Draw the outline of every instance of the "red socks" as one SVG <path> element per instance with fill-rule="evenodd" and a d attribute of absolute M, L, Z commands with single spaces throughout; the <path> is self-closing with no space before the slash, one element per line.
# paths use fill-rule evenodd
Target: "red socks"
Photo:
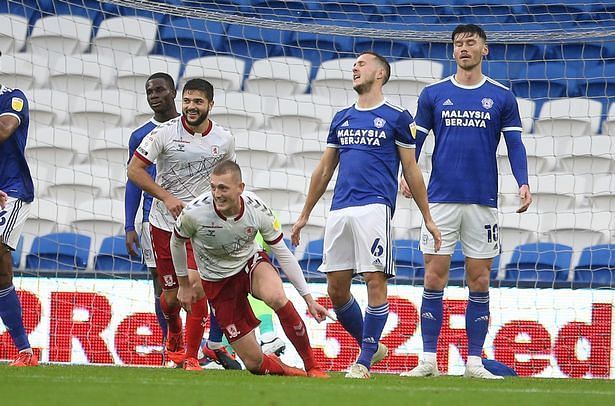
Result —
<path fill-rule="evenodd" d="M 191 312 L 187 314 L 186 323 L 185 339 L 186 345 L 186 358 L 190 357 L 197 358 L 198 350 L 204 333 L 205 325 L 208 315 L 207 299 L 205 297 L 191 304 Z"/>
<path fill-rule="evenodd" d="M 293 345 L 301 357 L 304 363 L 305 370 L 308 371 L 316 366 L 306 327 L 302 319 L 294 307 L 291 301 L 288 301 L 286 305 L 276 311 L 281 324 L 286 335 Z"/>
<path fill-rule="evenodd" d="M 263 361 L 259 369 L 255 374 L 262 375 L 284 375 L 284 371 L 281 365 L 277 362 L 268 356 L 263 353 Z"/>
<path fill-rule="evenodd" d="M 167 321 L 168 327 L 168 334 L 178 334 L 182 332 L 182 323 L 181 319 L 179 315 L 181 308 L 180 306 L 171 307 L 167 304 L 164 291 L 160 296 L 160 305 L 164 316 Z"/>

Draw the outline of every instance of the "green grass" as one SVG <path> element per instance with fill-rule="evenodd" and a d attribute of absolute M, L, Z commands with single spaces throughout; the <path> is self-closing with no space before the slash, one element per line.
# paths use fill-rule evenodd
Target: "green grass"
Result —
<path fill-rule="evenodd" d="M 342 374 L 333 374 L 333 379 L 325 380 L 302 378 L 252 375 L 245 371 L 207 370 L 201 373 L 167 369 L 142 368 L 44 365 L 36 368 L 15 368 L 0 366 L 0 397 L 2 405 L 166 405 L 301 405 L 376 405 L 380 406 L 441 404 L 458 406 L 467 404 L 486 405 L 552 405 L 615 404 L 615 383 L 605 380 L 538 379 L 519 378 L 496 381 L 469 380 L 459 377 L 417 378 L 403 378 L 393 375 L 375 374 L 370 381 L 346 380 Z"/>

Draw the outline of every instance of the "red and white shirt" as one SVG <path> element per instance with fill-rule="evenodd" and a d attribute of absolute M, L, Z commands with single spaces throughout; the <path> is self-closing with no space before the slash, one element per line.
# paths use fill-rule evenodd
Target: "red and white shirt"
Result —
<path fill-rule="evenodd" d="M 235 140 L 228 130 L 210 120 L 210 127 L 201 134 L 194 132 L 186 123 L 183 115 L 162 124 L 145 137 L 134 153 L 137 157 L 150 164 L 156 163 L 157 174 L 156 181 L 159 185 L 179 199 L 186 203 L 205 192 L 210 191 L 210 178 L 214 167 L 222 160 L 235 160 Z M 156 227 L 168 231 L 172 231 L 175 220 L 162 201 L 154 198 L 149 218 L 151 224 Z"/>
<path fill-rule="evenodd" d="M 200 275 L 203 280 L 214 281 L 230 277 L 240 272 L 249 260 L 262 248 L 255 241 L 255 237 L 259 230 L 267 244 L 275 244 L 282 240 L 283 236 L 280 225 L 271 210 L 254 193 L 246 191 L 241 195 L 241 211 L 235 218 L 227 218 L 215 208 L 211 191 L 203 194 L 188 204 L 177 219 L 174 232 L 177 238 L 190 239 Z"/>

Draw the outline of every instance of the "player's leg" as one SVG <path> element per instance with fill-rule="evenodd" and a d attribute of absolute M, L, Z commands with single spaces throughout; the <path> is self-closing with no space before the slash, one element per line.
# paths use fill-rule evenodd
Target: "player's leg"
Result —
<path fill-rule="evenodd" d="M 196 295 L 196 299 L 191 305 L 191 312 L 187 313 L 186 318 L 185 338 L 186 346 L 186 360 L 191 370 L 196 370 L 198 364 L 198 352 L 203 335 L 208 315 L 208 306 L 207 301 L 195 263 L 191 263 L 191 259 L 188 259 L 189 275 L 189 280 L 195 289 Z M 191 249 L 188 249 L 188 258 L 193 258 Z"/>
<path fill-rule="evenodd" d="M 500 250 L 498 235 L 498 224 L 497 209 L 478 205 L 466 205 L 462 222 L 461 237 L 463 252 L 466 258 L 466 277 L 469 289 L 469 298 L 466 310 L 466 332 L 468 339 L 468 360 L 466 366 L 466 376 L 488 379 L 501 379 L 501 377 L 494 375 L 485 369 L 482 362 L 482 352 L 485 339 L 488 331 L 490 314 L 489 305 L 489 285 L 491 266 L 494 257 L 498 255 Z"/>
<path fill-rule="evenodd" d="M 436 254 L 432 237 L 423 224 L 421 231 L 420 247 L 424 257 L 425 267 L 424 288 L 420 312 L 421 334 L 423 345 L 423 353 L 419 365 L 410 371 L 401 374 L 404 376 L 435 376 L 439 375 L 437 364 L 437 345 L 442 325 L 443 309 L 443 295 L 445 286 L 447 285 L 451 259 L 456 244 L 459 238 L 459 228 L 461 224 L 461 205 L 436 203 L 430 205 L 430 211 L 435 222 L 442 234 L 442 244 L 440 249 Z"/>
<path fill-rule="evenodd" d="M 327 279 L 327 290 L 338 320 L 344 328 L 355 340 L 360 347 L 362 342 L 363 326 L 363 317 L 360 307 L 351 293 L 350 288 L 355 267 L 354 248 L 354 237 L 348 217 L 348 209 L 331 211 L 326 221 L 323 249 L 324 253 L 324 260 L 318 270 L 326 274 Z"/>
<path fill-rule="evenodd" d="M 305 324 L 303 320 L 296 310 L 291 301 L 286 297 L 280 276 L 269 260 L 265 253 L 261 252 L 259 257 L 251 268 L 251 292 L 253 296 L 263 301 L 275 311 L 280 321 L 282 327 L 287 337 L 291 342 L 299 354 L 303 361 L 305 369 L 309 375 L 317 376 L 322 374 L 315 360 L 314 356 Z"/>
<path fill-rule="evenodd" d="M 157 317 L 158 323 L 161 329 L 163 337 L 163 343 L 166 339 L 167 335 L 167 323 L 161 308 L 160 301 L 160 297 L 162 293 L 161 285 L 158 279 L 158 274 L 156 268 L 155 257 L 153 251 L 151 239 L 150 226 L 149 222 L 144 222 L 141 227 L 140 240 L 140 244 L 142 253 L 143 261 L 147 267 L 152 277 L 155 296 L 155 313 Z"/>
<path fill-rule="evenodd" d="M 244 363 L 246 367 L 251 373 L 259 375 L 275 375 L 298 376 L 304 376 L 307 374 L 303 370 L 286 365 L 275 355 L 267 355 L 263 353 L 256 339 L 255 332 L 251 331 L 250 333 L 231 343 L 234 350 Z"/>
<path fill-rule="evenodd" d="M 17 199 L 9 198 L 5 208 L 0 210 L 0 316 L 19 352 L 18 357 L 10 365 L 15 366 L 34 366 L 38 365 L 38 359 L 32 350 L 23 324 L 21 304 L 13 283 L 12 252 L 17 245 L 24 224 L 29 214 L 29 204 Z"/>
<path fill-rule="evenodd" d="M 255 298 L 250 294 L 248 298 L 252 309 L 261 323 L 259 327 L 260 342 L 261 348 L 265 354 L 270 354 L 281 355 L 285 349 L 285 342 L 277 336 L 273 323 L 273 310 L 262 301 Z"/>

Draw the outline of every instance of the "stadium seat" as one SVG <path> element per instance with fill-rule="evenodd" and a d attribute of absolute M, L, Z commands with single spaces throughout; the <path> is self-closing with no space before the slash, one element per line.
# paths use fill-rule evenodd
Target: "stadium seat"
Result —
<path fill-rule="evenodd" d="M 585 98 L 564 98 L 556 100 L 550 100 L 544 103 L 542 107 L 538 118 L 535 123 L 535 132 L 542 134 L 550 134 L 560 136 L 569 136 L 590 135 L 595 134 L 599 131 L 602 108 L 601 102 Z"/>
<path fill-rule="evenodd" d="M 305 93 L 309 83 L 309 78 L 311 67 L 309 62 L 302 59 L 291 57 L 269 57 L 271 58 L 257 60 L 253 63 L 249 75 L 244 84 L 245 90 L 254 93 L 264 96 L 285 97 Z"/>
<path fill-rule="evenodd" d="M 139 273 L 147 273 L 147 268 L 141 260 L 141 254 L 137 257 L 131 257 L 126 248 L 126 241 L 124 236 L 109 236 L 104 239 L 97 254 L 94 259 L 94 269 L 98 271 L 110 271 L 114 273 L 120 273 L 129 277 Z"/>
<path fill-rule="evenodd" d="M 376 52 L 389 60 L 389 61 L 403 59 L 411 57 L 411 50 L 414 45 L 411 41 L 384 38 L 370 37 L 354 37 L 353 49 L 356 54 L 360 54 L 361 52 L 370 51 Z M 397 27 L 397 24 L 387 24 L 386 29 L 394 30 L 398 28 L 406 30 L 407 26 Z"/>
<path fill-rule="evenodd" d="M 608 174 L 597 175 L 593 177 L 591 193 L 588 197 L 593 210 L 613 213 L 615 210 L 615 177 L 612 173 Z"/>
<path fill-rule="evenodd" d="M 516 98 L 518 106 L 524 135 L 532 132 L 536 106 L 535 102 L 529 99 L 520 98 Z"/>
<path fill-rule="evenodd" d="M 599 63 L 592 67 L 587 68 L 581 78 L 581 94 L 589 98 L 596 98 L 597 100 L 606 99 L 607 102 L 612 100 L 612 95 L 615 94 L 615 77 L 611 74 L 615 69 L 615 60 L 612 56 L 603 63 Z"/>
<path fill-rule="evenodd" d="M 226 32 L 225 25 L 219 22 L 205 20 L 196 18 L 176 17 L 172 17 L 167 24 L 160 27 L 159 34 L 159 41 L 156 48 L 155 53 L 176 58 L 185 63 L 190 60 L 204 56 L 216 54 L 226 49 Z"/>
<path fill-rule="evenodd" d="M 270 104 L 270 116 L 267 121 L 267 128 L 287 134 L 300 134 L 317 132 L 320 130 L 327 130 L 333 117 L 334 113 L 327 99 L 322 99 L 309 94 L 280 98 L 278 105 Z"/>
<path fill-rule="evenodd" d="M 606 119 L 603 123 L 603 128 L 602 130 L 603 134 L 611 136 L 615 136 L 615 103 L 611 103 L 610 108 L 609 107 Z"/>
<path fill-rule="evenodd" d="M 422 222 L 422 217 L 420 213 L 412 199 L 408 199 L 399 194 L 398 193 L 395 212 L 392 219 L 391 225 L 393 238 L 397 240 L 419 240 Z"/>
<path fill-rule="evenodd" d="M 88 150 L 88 134 L 77 128 L 57 126 L 47 128 L 38 126 L 34 126 L 30 132 L 26 149 L 26 156 L 30 159 L 38 161 L 56 167 L 61 167 L 72 164 L 78 164 L 83 162 L 87 158 Z"/>
<path fill-rule="evenodd" d="M 177 87 L 180 92 L 187 81 L 194 78 L 203 78 L 209 81 L 215 89 L 214 98 L 215 100 L 217 91 L 240 91 L 242 86 L 246 62 L 242 59 L 231 56 L 207 56 L 202 58 L 192 59 L 187 63 L 181 79 Z"/>
<path fill-rule="evenodd" d="M 126 58 L 123 62 L 118 65 L 117 80 L 117 88 L 124 91 L 136 93 L 138 97 L 145 96 L 145 84 L 148 77 L 157 72 L 164 72 L 170 75 L 176 84 L 178 80 L 181 66 L 180 61 L 176 58 L 157 55 L 146 55 L 144 56 L 137 56 L 130 58 Z"/>
<path fill-rule="evenodd" d="M 393 259 L 395 263 L 397 280 L 412 280 L 423 278 L 424 274 L 424 262 L 423 255 L 419 249 L 419 240 L 394 240 L 393 245 Z"/>
<path fill-rule="evenodd" d="M 239 24 L 229 24 L 227 31 L 228 43 L 228 52 L 233 56 L 245 59 L 248 64 L 253 60 L 275 57 L 284 55 L 284 44 L 288 43 L 291 37 L 291 32 L 277 29 L 243 25 Z"/>
<path fill-rule="evenodd" d="M 121 126 L 125 123 L 132 123 L 136 109 L 135 94 L 130 92 L 123 92 L 119 90 L 105 89 L 86 92 L 81 96 L 71 98 L 70 111 L 70 121 L 71 125 L 84 129 L 92 136 L 99 134 L 107 128 Z"/>
<path fill-rule="evenodd" d="M 542 229 L 547 241 L 567 245 L 572 247 L 575 253 L 581 252 L 584 247 L 604 243 L 608 241 L 609 235 L 609 226 L 612 215 L 608 212 L 597 212 L 586 208 L 582 210 L 580 208 L 573 212 L 567 212 L 547 213 L 543 216 Z M 576 258 L 573 257 L 573 263 Z"/>
<path fill-rule="evenodd" d="M 41 12 L 49 12 L 49 3 L 45 0 L 21 0 L 19 1 L 4 1 L 0 2 L 0 13 L 13 15 L 25 18 L 27 23 L 34 25 L 37 19 L 41 17 Z"/>
<path fill-rule="evenodd" d="M 529 243 L 533 243 L 538 241 L 541 222 L 542 218 L 538 213 L 532 212 L 527 212 L 522 214 L 505 212 L 500 215 L 498 226 L 498 231 L 500 243 L 503 251 L 511 252 L 517 246 Z"/>
<path fill-rule="evenodd" d="M 22 235 L 31 242 L 33 237 L 59 231 L 60 229 L 68 227 L 68 221 L 72 219 L 67 216 L 69 214 L 64 207 L 60 206 L 57 201 L 44 198 L 35 198 L 30 207 L 30 212 L 22 230 Z"/>
<path fill-rule="evenodd" d="M 93 22 L 88 18 L 76 15 L 57 15 L 44 17 L 38 20 L 35 24 L 28 40 L 28 50 L 39 55 L 46 55 L 51 63 L 59 57 L 70 54 L 83 53 L 89 48 Z"/>
<path fill-rule="evenodd" d="M 231 130 L 260 129 L 264 124 L 266 115 L 265 112 L 271 109 L 267 105 L 274 102 L 273 98 L 267 98 L 260 95 L 247 92 L 218 92 L 214 97 L 215 103 L 211 113 L 211 118 L 221 125 Z"/>
<path fill-rule="evenodd" d="M 95 172 L 90 165 L 76 165 L 78 166 L 61 167 L 57 167 L 51 178 L 49 186 L 47 188 L 47 194 L 50 198 L 55 199 L 60 203 L 74 208 L 81 202 L 104 196 L 109 196 L 110 192 L 110 181 L 106 173 L 103 174 Z"/>
<path fill-rule="evenodd" d="M 20 236 L 17 245 L 13 251 L 11 253 L 11 259 L 13 268 L 19 268 L 19 267 L 21 263 L 21 257 L 23 252 L 24 238 L 23 236 Z"/>
<path fill-rule="evenodd" d="M 564 171 L 578 175 L 594 175 L 608 174 L 612 173 L 615 168 L 615 141 L 614 137 L 590 135 L 577 135 L 572 138 L 572 147 L 570 151 L 562 148 L 558 152 L 558 166 Z"/>
<path fill-rule="evenodd" d="M 316 76 L 311 83 L 311 91 L 314 96 L 324 98 L 329 100 L 331 105 L 336 107 L 347 106 L 354 102 L 356 98 L 356 93 L 353 89 L 352 78 L 352 69 L 356 58 L 339 58 L 322 62 L 317 72 Z"/>
<path fill-rule="evenodd" d="M 20 52 L 24 48 L 26 41 L 26 37 L 28 29 L 28 19 L 24 16 L 12 14 L 0 14 L 0 51 L 3 55 Z"/>
<path fill-rule="evenodd" d="M 275 170 L 269 170 L 252 170 L 251 181 L 246 183 L 246 188 L 254 192 L 275 210 L 284 209 L 288 210 L 290 206 L 303 202 L 305 198 L 306 186 L 307 179 L 302 175 L 297 175 L 290 173 L 286 173 L 283 169 Z"/>
<path fill-rule="evenodd" d="M 511 79 L 512 92 L 518 97 L 537 99 L 567 97 L 577 96 L 577 79 L 580 75 L 576 70 L 576 65 L 557 61 L 545 61 L 543 62 L 531 62 L 522 68 L 518 79 Z"/>
<path fill-rule="evenodd" d="M 529 181 L 533 188 L 532 194 L 534 201 L 533 205 L 538 211 L 551 212 L 557 212 L 571 210 L 577 206 L 581 205 L 583 196 L 586 191 L 585 179 L 571 174 L 556 173 L 554 174 L 547 174 L 530 176 Z"/>
<path fill-rule="evenodd" d="M 299 171 L 309 177 L 319 163 L 326 146 L 324 138 L 322 140 L 305 138 L 301 136 L 298 137 L 286 135 L 284 139 L 284 145 L 287 158 L 286 164 L 287 168 Z"/>
<path fill-rule="evenodd" d="M 431 0 L 417 0 L 410 2 L 403 0 L 388 0 L 387 2 L 392 6 L 392 15 L 398 16 L 398 21 L 404 23 L 411 23 L 419 30 L 423 24 L 441 23 L 439 16 L 445 7 L 438 7 L 438 4 Z"/>
<path fill-rule="evenodd" d="M 65 92 L 73 96 L 79 96 L 85 92 L 115 86 L 116 84 L 117 69 L 113 61 L 101 55 L 91 54 L 76 54 L 72 55 L 58 57 L 49 72 L 49 86 L 53 89 Z"/>
<path fill-rule="evenodd" d="M 590 288 L 611 287 L 615 286 L 615 245 L 609 244 L 596 245 L 585 248 L 577 265 L 574 270 L 574 283 L 587 284 Z"/>
<path fill-rule="evenodd" d="M 71 224 L 72 229 L 76 232 L 91 237 L 93 243 L 93 247 L 99 247 L 104 238 L 122 233 L 124 224 L 124 205 L 123 201 L 115 200 L 104 198 L 95 198 L 79 202 L 76 206 L 76 214 L 74 219 Z"/>
<path fill-rule="evenodd" d="M 248 130 L 244 132 L 235 133 L 235 137 L 237 162 L 241 167 L 248 167 L 254 170 L 265 170 L 281 168 L 285 165 L 286 157 L 285 149 L 286 147 L 286 142 L 284 134 L 272 132 L 266 132 L 255 130 Z"/>
<path fill-rule="evenodd" d="M 304 271 L 313 272 L 317 272 L 320 265 L 321 265 L 323 257 L 323 244 L 324 240 L 319 239 L 317 240 L 313 240 L 308 243 L 304 253 L 302 259 L 299 260 L 299 264 Z"/>
<path fill-rule="evenodd" d="M 121 6 L 104 2 L 103 4 L 103 8 L 107 18 L 118 17 L 116 16 L 133 17 L 141 17 L 154 20 L 158 23 L 162 23 L 168 18 L 164 13 L 154 12 L 147 10 L 125 6 Z M 151 0 L 152 2 L 163 3 L 174 5 L 181 5 L 181 0 Z"/>
<path fill-rule="evenodd" d="M 129 159 L 128 149 L 130 133 L 127 128 L 107 129 L 97 136 L 90 137 L 88 162 L 101 168 L 104 168 L 104 173 L 108 175 L 112 182 L 125 183 L 127 163 Z"/>
<path fill-rule="evenodd" d="M 384 89 L 385 94 L 418 96 L 425 86 L 442 78 L 443 70 L 443 66 L 441 63 L 429 60 L 412 59 L 410 60 L 404 60 L 396 61 L 391 63 L 391 75 L 389 80 Z"/>
<path fill-rule="evenodd" d="M 33 88 L 46 87 L 49 74 L 49 70 L 45 55 L 37 55 L 30 53 L 26 53 L 6 54 L 2 51 L 2 68 L 0 72 L 0 82 L 5 86 L 12 88 L 17 88 L 26 91 Z"/>
<path fill-rule="evenodd" d="M 572 255 L 572 247 L 565 245 L 550 243 L 532 243 L 522 245 L 515 248 L 511 261 L 506 266 L 506 281 L 515 283 L 522 282 L 528 282 L 535 285 L 539 283 L 550 286 L 557 281 L 567 281 Z"/>
<path fill-rule="evenodd" d="M 50 4 L 49 11 L 53 14 L 60 15 L 77 16 L 89 19 L 94 26 L 98 26 L 104 15 L 104 7 L 103 2 L 96 0 L 65 0 L 59 1 L 47 0 Z"/>
<path fill-rule="evenodd" d="M 538 137 L 527 136 L 523 138 L 523 143 L 526 148 L 528 172 L 533 175 L 538 174 L 543 174 L 555 171 L 557 163 L 556 144 L 557 138 L 549 136 Z M 504 139 L 501 139 L 497 149 L 498 169 L 500 174 L 512 174 L 506 143 Z"/>
<path fill-rule="evenodd" d="M 153 50 L 155 43 L 157 31 L 157 25 L 156 21 L 148 18 L 140 17 L 114 17 L 103 20 L 93 40 L 92 47 L 92 53 L 112 58 L 118 67 L 127 58 L 142 55 L 146 55 Z"/>
<path fill-rule="evenodd" d="M 87 265 L 91 240 L 89 237 L 73 233 L 53 233 L 36 237 L 33 242 L 30 252 L 26 257 L 26 269 L 35 270 L 43 269 L 52 271 L 71 270 L 85 270 Z"/>
<path fill-rule="evenodd" d="M 30 125 L 34 126 L 38 125 L 43 126 L 62 125 L 66 120 L 68 109 L 68 95 L 64 92 L 47 89 L 35 89 L 28 93 L 28 98 L 30 118 Z"/>

